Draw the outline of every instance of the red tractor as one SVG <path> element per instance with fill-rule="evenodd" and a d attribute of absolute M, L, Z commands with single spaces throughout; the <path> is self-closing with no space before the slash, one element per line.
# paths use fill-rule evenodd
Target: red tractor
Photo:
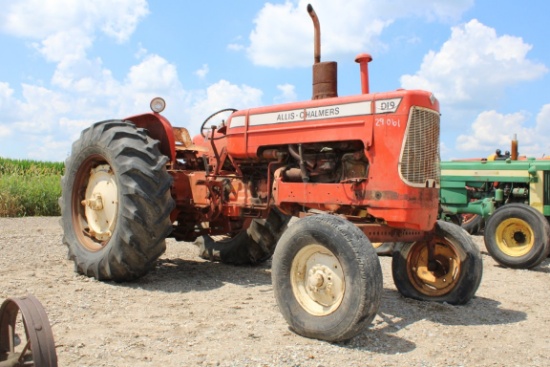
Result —
<path fill-rule="evenodd" d="M 458 226 L 437 220 L 439 204 L 439 105 L 432 93 L 418 90 L 399 90 L 383 93 L 369 93 L 368 70 L 369 55 L 361 54 L 355 59 L 360 65 L 362 94 L 338 98 L 336 62 L 320 62 L 320 35 L 318 19 L 312 7 L 307 6 L 315 28 L 315 62 L 313 66 L 313 99 L 308 101 L 241 110 L 224 110 L 214 114 L 203 123 L 200 135 L 192 139 L 185 128 L 174 127 L 161 113 L 166 104 L 158 97 L 151 102 L 152 112 L 117 120 L 99 122 L 84 130 L 67 160 L 60 202 L 65 243 L 79 273 L 101 280 L 128 281 L 145 275 L 165 249 L 165 238 L 170 236 L 180 241 L 197 241 L 202 257 L 235 264 L 253 264 L 272 259 L 272 278 L 275 297 L 283 315 L 294 331 L 305 336 L 331 341 L 349 340 L 373 320 L 378 310 L 382 291 L 382 271 L 372 242 L 397 242 L 392 258 L 392 274 L 397 289 L 405 296 L 421 300 L 463 304 L 473 297 L 481 281 L 482 265 L 479 251 L 468 235 Z M 212 122 L 223 113 L 229 115 L 220 123 Z M 291 217 L 299 218 L 288 225 Z"/>

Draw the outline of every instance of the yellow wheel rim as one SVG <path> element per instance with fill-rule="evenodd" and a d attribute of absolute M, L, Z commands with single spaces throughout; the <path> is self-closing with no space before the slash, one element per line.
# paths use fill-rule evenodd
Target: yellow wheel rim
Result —
<path fill-rule="evenodd" d="M 459 254 L 451 242 L 446 240 L 435 244 L 432 264 L 430 266 L 428 246 L 424 243 L 414 243 L 407 258 L 407 272 L 413 286 L 421 293 L 431 297 L 442 296 L 452 291 L 456 286 L 460 276 L 462 262 Z"/>
<path fill-rule="evenodd" d="M 119 207 L 118 196 L 118 187 L 116 183 L 115 175 L 110 165 L 106 163 L 100 155 L 95 155 L 87 158 L 80 167 L 74 185 L 71 201 L 73 226 L 80 244 L 89 251 L 95 252 L 104 248 L 111 238 L 116 227 L 116 220 Z"/>
<path fill-rule="evenodd" d="M 345 277 L 341 264 L 335 255 L 324 246 L 317 244 L 312 244 L 304 247 L 297 253 L 292 262 L 291 269 L 291 284 L 294 295 L 299 303 L 309 314 L 317 316 L 325 316 L 334 312 L 340 305 L 343 299 L 345 292 Z"/>
<path fill-rule="evenodd" d="M 520 257 L 529 253 L 534 248 L 535 237 L 531 226 L 523 220 L 516 218 L 510 218 L 501 222 L 496 229 L 495 239 L 498 249 L 507 256 L 516 257 Z"/>

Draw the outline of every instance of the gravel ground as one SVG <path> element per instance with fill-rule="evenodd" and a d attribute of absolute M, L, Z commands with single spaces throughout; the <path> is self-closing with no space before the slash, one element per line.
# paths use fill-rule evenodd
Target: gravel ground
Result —
<path fill-rule="evenodd" d="M 371 327 L 347 343 L 335 344 L 300 337 L 289 330 L 274 301 L 270 277 L 270 263 L 255 267 L 238 267 L 202 261 L 193 245 L 168 240 L 166 253 L 161 257 L 155 270 L 138 281 L 124 284 L 97 281 L 75 274 L 72 262 L 66 259 L 66 248 L 62 245 L 59 218 L 0 218 L 0 300 L 34 294 L 46 309 L 54 335 L 59 366 L 297 366 L 308 367 L 351 366 L 550 366 L 550 258 L 534 270 L 515 270 L 499 267 L 485 250 L 481 236 L 473 238 L 483 251 L 484 275 L 476 297 L 465 306 L 421 302 L 404 298 L 397 292 L 391 277 L 391 258 L 380 257 L 384 276 L 384 288 L 381 306 Z"/>

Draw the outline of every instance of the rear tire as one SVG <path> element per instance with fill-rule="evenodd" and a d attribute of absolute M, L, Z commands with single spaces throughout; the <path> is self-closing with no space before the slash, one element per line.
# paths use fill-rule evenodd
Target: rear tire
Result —
<path fill-rule="evenodd" d="M 446 302 L 452 304 L 465 304 L 474 296 L 479 286 L 482 275 L 482 261 L 479 249 L 473 242 L 470 236 L 459 226 L 443 221 L 438 221 L 435 227 L 433 240 L 434 251 L 433 262 L 429 261 L 428 242 L 420 241 L 409 243 L 404 243 L 393 253 L 392 272 L 395 285 L 401 294 L 408 297 L 424 301 Z"/>
<path fill-rule="evenodd" d="M 366 325 L 370 324 L 378 311 L 382 290 L 382 271 L 376 254 L 366 235 L 347 220 L 334 216 L 321 214 L 300 219 L 283 234 L 275 250 L 272 267 L 272 279 L 275 296 L 279 307 L 290 328 L 302 336 L 334 342 L 348 340 L 361 332 Z"/>
<path fill-rule="evenodd" d="M 171 231 L 170 213 L 174 206 L 170 193 L 171 179 L 165 168 L 167 158 L 160 153 L 157 141 L 150 138 L 143 129 L 138 129 L 133 124 L 123 121 L 114 120 L 97 123 L 83 131 L 80 138 L 73 144 L 71 156 L 65 162 L 65 174 L 62 178 L 62 196 L 59 201 L 61 209 L 61 223 L 64 232 L 63 241 L 68 247 L 68 257 L 75 262 L 75 270 L 80 273 L 101 280 L 128 281 L 143 276 L 153 265 L 155 261 L 165 250 L 165 238 Z"/>
<path fill-rule="evenodd" d="M 462 225 L 461 223 L 462 228 L 466 230 L 469 234 L 473 235 L 477 235 L 481 233 L 485 226 L 485 221 L 481 215 L 475 214 L 463 214 L 462 217 Z"/>
<path fill-rule="evenodd" d="M 219 261 L 227 264 L 238 265 L 253 265 L 265 262 L 272 257 L 276 245 L 281 235 L 285 230 L 291 217 L 281 213 L 277 208 L 272 208 L 267 219 L 257 219 L 253 220 L 248 228 L 238 233 L 233 237 L 215 241 L 212 237 L 206 235 L 200 237 L 195 241 L 195 245 L 199 247 L 199 256 L 204 259 L 212 261 Z"/>
<path fill-rule="evenodd" d="M 512 268 L 529 269 L 537 266 L 548 257 L 550 250 L 550 226 L 546 218 L 539 212 L 535 209 L 525 204 L 511 203 L 503 206 L 496 210 L 490 217 L 487 223 L 484 236 L 486 248 L 489 253 L 500 265 Z"/>

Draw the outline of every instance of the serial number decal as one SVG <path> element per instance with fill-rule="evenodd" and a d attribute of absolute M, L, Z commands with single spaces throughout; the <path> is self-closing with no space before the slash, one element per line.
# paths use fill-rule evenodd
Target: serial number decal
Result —
<path fill-rule="evenodd" d="M 377 117 L 373 120 L 375 120 L 375 127 L 401 127 L 401 123 L 399 118 L 385 117 Z"/>
<path fill-rule="evenodd" d="M 396 112 L 402 99 L 403 98 L 393 98 L 391 99 L 376 100 L 375 103 L 375 113 L 377 114 L 390 113 Z"/>

